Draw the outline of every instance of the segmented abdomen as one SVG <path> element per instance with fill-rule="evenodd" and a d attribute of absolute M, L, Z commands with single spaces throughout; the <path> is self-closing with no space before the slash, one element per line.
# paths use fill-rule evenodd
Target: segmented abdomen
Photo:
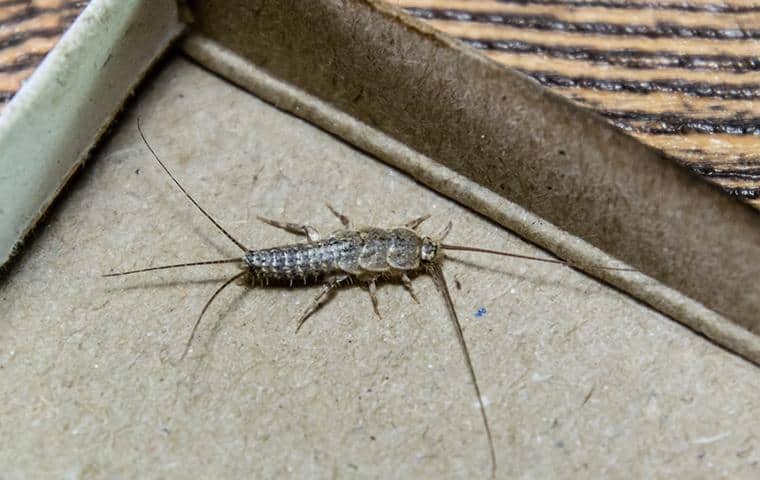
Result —
<path fill-rule="evenodd" d="M 415 269 L 419 266 L 419 247 L 422 241 L 413 231 L 403 228 L 388 230 L 372 228 L 354 231 L 337 231 L 324 240 L 311 243 L 303 243 L 265 249 L 249 251 L 244 258 L 254 276 L 283 279 L 321 277 L 337 273 L 346 273 L 352 275 L 361 275 L 367 273 L 390 273 L 394 271 Z"/>

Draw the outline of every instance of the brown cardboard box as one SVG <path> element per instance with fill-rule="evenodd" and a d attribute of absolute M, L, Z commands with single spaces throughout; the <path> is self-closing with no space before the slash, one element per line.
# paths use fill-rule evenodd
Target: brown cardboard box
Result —
<path fill-rule="evenodd" d="M 214 288 L 237 270 L 232 265 L 106 279 L 101 273 L 157 264 L 234 256 L 239 251 L 186 201 L 156 165 L 135 130 L 138 116 L 152 146 L 198 201 L 243 242 L 253 248 L 291 242 L 295 237 L 256 221 L 255 215 L 311 222 L 325 232 L 340 226 L 323 205 L 328 200 L 358 224 L 390 226 L 427 212 L 433 215 L 422 230 L 433 233 L 452 220 L 451 241 L 536 255 L 546 254 L 489 220 L 428 189 L 404 173 L 236 87 L 178 54 L 170 54 L 115 125 L 109 137 L 68 189 L 0 283 L 4 315 L 0 316 L 1 465 L 8 476 L 368 478 L 484 477 L 489 473 L 488 450 L 474 395 L 443 302 L 426 275 L 414 280 L 421 304 L 415 304 L 400 284 L 386 283 L 379 289 L 381 320 L 374 316 L 368 294 L 360 285 L 341 290 L 296 335 L 294 321 L 319 288 L 236 288 L 225 292 L 211 308 L 185 361 L 178 361 L 193 322 Z M 445 265 L 496 439 L 497 477 L 754 477 L 758 463 L 757 367 L 621 292 L 567 267 L 461 253 Z M 302 92 L 293 91 L 200 37 L 191 37 L 183 47 L 196 58 L 234 67 L 225 74 L 240 83 L 253 79 L 269 99 L 290 110 L 331 120 L 360 146 L 411 170 L 416 178 L 448 188 L 503 223 L 525 224 L 543 239 L 566 239 L 546 224 L 530 224 L 533 217 L 420 154 L 405 156 L 408 145 L 375 134 Z M 615 261 L 570 239 L 568 252 L 582 260 Z M 693 305 L 676 291 L 651 290 L 691 313 Z M 723 317 L 716 317 L 718 332 L 735 332 Z M 737 337 L 752 347 L 755 336 Z"/>

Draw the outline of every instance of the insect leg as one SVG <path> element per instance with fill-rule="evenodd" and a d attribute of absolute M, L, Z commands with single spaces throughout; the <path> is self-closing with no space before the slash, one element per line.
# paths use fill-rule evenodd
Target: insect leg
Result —
<path fill-rule="evenodd" d="M 401 278 L 403 282 L 405 287 L 410 294 L 414 301 L 419 304 L 420 303 L 415 291 L 412 283 L 410 278 L 404 273 L 402 273 Z"/>
<path fill-rule="evenodd" d="M 431 215 L 430 214 L 426 214 L 411 220 L 406 223 L 405 222 L 405 227 L 415 230 L 416 230 L 418 226 L 424 222 L 425 220 L 429 219 Z"/>
<path fill-rule="evenodd" d="M 372 301 L 374 311 L 378 318 L 383 319 L 379 311 L 378 301 L 377 296 L 376 277 L 374 277 L 368 281 L 368 289 L 371 301 Z"/>
<path fill-rule="evenodd" d="M 344 227 L 345 229 L 349 229 L 351 223 L 348 217 L 344 215 L 335 209 L 331 204 L 327 203 L 326 202 L 326 206 L 330 211 L 330 212 L 338 218 Z"/>
<path fill-rule="evenodd" d="M 450 220 L 445 227 L 438 233 L 436 237 L 439 241 L 443 241 L 450 232 L 452 228 L 452 223 Z"/>
<path fill-rule="evenodd" d="M 297 324 L 296 333 L 298 332 L 306 320 L 324 303 L 325 303 L 330 293 L 342 283 L 348 279 L 349 275 L 341 275 L 330 280 L 323 285 L 319 293 L 299 318 Z"/>
<path fill-rule="evenodd" d="M 320 238 L 320 234 L 315 228 L 307 224 L 302 224 L 304 225 L 288 222 L 284 222 L 271 219 L 257 215 L 257 219 L 272 226 L 283 229 L 291 233 L 299 235 L 305 235 L 309 242 L 317 242 Z"/>

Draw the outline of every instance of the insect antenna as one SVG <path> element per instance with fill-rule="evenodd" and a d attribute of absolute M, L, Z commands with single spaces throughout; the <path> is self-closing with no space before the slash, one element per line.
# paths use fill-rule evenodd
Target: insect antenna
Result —
<path fill-rule="evenodd" d="M 449 316 L 454 326 L 457 338 L 461 348 L 465 361 L 478 401 L 481 415 L 488 441 L 491 463 L 491 478 L 495 478 L 496 468 L 496 458 L 494 445 L 491 431 L 475 372 L 459 320 L 444 276 L 442 270 L 439 265 L 435 263 L 430 263 L 428 268 L 436 286 L 444 298 Z"/>
<path fill-rule="evenodd" d="M 138 116 L 137 123 L 137 129 L 145 145 L 162 168 L 181 191 L 199 210 L 203 215 L 207 218 L 230 240 L 244 252 L 247 252 L 249 249 L 236 239 L 229 233 L 208 213 L 201 207 L 191 195 L 187 192 L 170 171 L 160 159 L 148 142 L 140 126 L 140 120 Z"/>
<path fill-rule="evenodd" d="M 192 262 L 143 268 L 134 270 L 112 273 L 102 275 L 102 277 L 113 277 L 126 275 L 145 272 L 159 270 L 169 269 L 192 266 L 218 264 L 240 262 L 241 258 L 235 258 L 231 259 L 227 259 L 204 261 Z"/>
<path fill-rule="evenodd" d="M 580 268 L 582 267 L 607 270 L 622 271 L 636 271 L 635 269 L 623 267 L 615 267 L 596 265 L 592 264 L 586 265 L 582 265 L 570 262 L 564 260 L 539 257 L 494 250 L 476 247 L 463 246 L 444 244 L 440 244 L 441 247 L 446 250 L 459 251 L 467 251 L 491 254 L 536 261 L 563 265 Z"/>
<path fill-rule="evenodd" d="M 244 271 L 235 275 L 223 283 L 212 295 L 207 301 L 193 326 L 191 333 L 187 341 L 183 352 L 180 361 L 184 360 L 188 352 L 197 330 L 204 315 L 207 310 L 216 297 L 228 286 L 241 277 L 249 273 L 248 271 Z"/>

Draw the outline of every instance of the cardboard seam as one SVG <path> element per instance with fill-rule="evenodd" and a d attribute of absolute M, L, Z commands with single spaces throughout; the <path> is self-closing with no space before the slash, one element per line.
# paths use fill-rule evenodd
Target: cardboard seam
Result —
<path fill-rule="evenodd" d="M 405 172 L 432 189 L 463 204 L 563 259 L 579 265 L 603 265 L 622 266 L 626 265 L 583 240 L 568 233 L 486 188 L 442 165 L 310 94 L 275 77 L 209 38 L 194 33 L 183 41 L 182 48 L 191 58 L 230 81 L 278 107 L 318 126 L 388 164 Z M 640 272 L 626 272 L 581 268 L 585 272 L 616 287 L 760 366 L 760 338 L 693 299 Z"/>

